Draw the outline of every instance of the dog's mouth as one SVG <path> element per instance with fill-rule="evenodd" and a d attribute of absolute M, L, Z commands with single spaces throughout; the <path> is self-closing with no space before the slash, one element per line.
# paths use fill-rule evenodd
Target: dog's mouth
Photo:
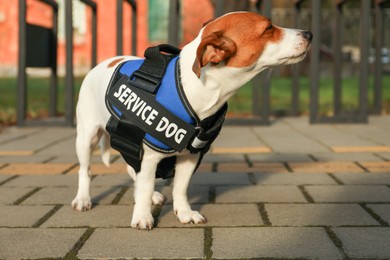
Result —
<path fill-rule="evenodd" d="M 280 62 L 285 63 L 296 63 L 304 59 L 307 53 L 307 50 L 306 50 L 301 53 L 297 55 L 290 56 L 282 58 L 279 59 Z"/>

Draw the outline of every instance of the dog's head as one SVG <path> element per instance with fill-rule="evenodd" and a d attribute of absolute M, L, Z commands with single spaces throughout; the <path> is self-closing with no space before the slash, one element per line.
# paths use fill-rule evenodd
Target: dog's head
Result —
<path fill-rule="evenodd" d="M 262 68 L 270 67 L 282 64 L 292 64 L 303 60 L 309 48 L 312 38 L 312 33 L 308 31 L 304 31 L 296 29 L 289 29 L 276 26 L 267 18 L 254 13 L 246 12 L 236 12 L 227 14 L 204 25 L 204 27 L 201 32 L 201 40 L 196 53 L 196 58 L 193 64 L 193 71 L 200 78 L 202 67 L 209 65 L 213 66 L 222 62 L 227 66 L 241 68 L 245 67 Z"/>

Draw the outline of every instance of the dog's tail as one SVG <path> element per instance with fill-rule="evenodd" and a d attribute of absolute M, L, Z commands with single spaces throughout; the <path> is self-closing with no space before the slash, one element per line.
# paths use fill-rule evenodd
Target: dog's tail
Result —
<path fill-rule="evenodd" d="M 100 144 L 99 142 L 101 156 L 102 158 L 103 163 L 108 167 L 110 166 L 110 149 L 109 138 L 108 134 L 104 133 L 100 139 Z"/>

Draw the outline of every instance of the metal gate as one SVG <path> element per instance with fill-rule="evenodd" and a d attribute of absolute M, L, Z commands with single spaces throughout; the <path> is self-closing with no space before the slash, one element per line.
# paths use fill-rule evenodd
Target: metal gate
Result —
<path fill-rule="evenodd" d="M 390 0 L 362 0 L 358 2 L 361 14 L 360 18 L 359 49 L 361 56 L 361 61 L 358 66 L 359 70 L 359 86 L 358 105 L 356 111 L 346 112 L 343 108 L 342 100 L 343 95 L 341 50 L 343 45 L 342 36 L 343 20 L 346 3 L 353 1 L 350 0 L 333 1 L 334 22 L 332 35 L 333 39 L 332 50 L 334 54 L 333 67 L 333 110 L 332 115 L 323 115 L 320 111 L 320 94 L 321 52 L 321 20 L 323 0 L 294 0 L 294 6 L 293 20 L 291 27 L 301 28 L 301 21 L 307 14 L 311 16 L 309 29 L 313 32 L 314 36 L 310 53 L 310 71 L 309 75 L 310 93 L 309 117 L 311 123 L 350 122 L 367 122 L 369 113 L 380 113 L 382 98 L 382 82 L 383 70 L 380 51 L 383 47 L 383 36 L 388 32 L 383 25 L 384 10 L 390 6 Z M 26 5 L 24 0 L 19 0 L 20 48 L 18 86 L 18 112 L 17 121 L 18 125 L 25 125 L 26 95 L 26 79 L 25 68 L 30 66 L 51 67 L 50 116 L 54 116 L 56 112 L 57 79 L 56 72 L 57 18 L 58 6 L 54 0 L 39 0 L 53 7 L 53 28 L 44 30 L 34 26 L 27 25 L 25 19 Z M 93 10 L 92 23 L 92 66 L 96 65 L 96 43 L 97 31 L 96 16 L 97 4 L 91 0 L 70 0 L 65 2 L 66 13 L 65 17 L 66 31 L 66 60 L 65 117 L 64 121 L 55 120 L 49 123 L 59 123 L 70 126 L 74 124 L 74 95 L 73 64 L 72 1 L 81 1 Z M 271 83 L 269 77 L 264 76 L 268 73 L 264 72 L 252 80 L 251 101 L 252 105 L 250 118 L 237 117 L 228 119 L 228 123 L 235 124 L 269 124 L 272 115 L 270 89 Z M 129 4 L 132 9 L 132 39 L 131 46 L 134 55 L 137 47 L 137 32 L 136 28 L 137 14 L 137 0 L 117 0 L 117 54 L 123 54 L 122 24 L 123 20 L 123 3 Z M 169 0 L 169 14 L 168 43 L 179 46 L 180 6 L 184 0 Z M 299 94 L 300 90 L 301 65 L 291 66 L 291 106 L 289 110 L 290 115 L 295 116 L 299 114 L 300 106 Z M 371 34 L 373 37 L 375 53 L 374 71 L 374 102 L 372 111 L 369 111 L 368 98 L 369 65 L 368 60 Z M 40 65 L 36 63 L 36 59 L 30 59 L 28 53 L 38 53 L 38 50 L 30 50 L 29 35 L 39 35 L 51 51 L 43 54 Z M 272 18 L 272 0 L 258 0 L 251 10 Z M 243 6 L 250 1 L 215 0 L 215 17 L 225 14 L 229 1 L 239 3 Z M 375 24 L 370 24 L 372 19 Z"/>

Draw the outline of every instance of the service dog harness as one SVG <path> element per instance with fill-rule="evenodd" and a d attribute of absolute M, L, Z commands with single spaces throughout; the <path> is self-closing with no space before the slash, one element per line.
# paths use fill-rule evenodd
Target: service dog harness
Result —
<path fill-rule="evenodd" d="M 209 150 L 210 146 L 221 130 L 227 110 L 227 103 L 213 115 L 203 120 L 199 119 L 187 100 L 182 87 L 180 78 L 179 57 L 180 50 L 169 45 L 160 45 L 155 47 L 148 48 L 145 52 L 145 59 L 133 60 L 124 62 L 118 66 L 111 79 L 106 94 L 106 105 L 111 114 L 106 129 L 110 135 L 110 141 L 111 147 L 119 151 L 127 163 L 138 173 L 140 170 L 143 153 L 142 144 L 144 143 L 156 151 L 169 154 L 187 149 L 192 153 L 200 153 L 198 167 L 204 154 Z M 174 176 L 176 156 L 173 155 L 162 160 L 157 166 L 156 177 L 166 179 Z"/>

